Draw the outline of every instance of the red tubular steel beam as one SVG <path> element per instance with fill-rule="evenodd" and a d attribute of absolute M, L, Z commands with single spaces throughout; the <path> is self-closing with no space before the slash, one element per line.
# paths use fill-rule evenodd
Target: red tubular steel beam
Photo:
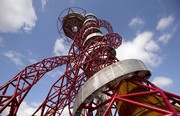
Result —
<path fill-rule="evenodd" d="M 99 27 L 103 27 L 107 29 L 108 33 L 113 33 L 113 29 L 110 23 L 105 20 L 101 19 L 99 19 Z"/>
<path fill-rule="evenodd" d="M 173 115 L 172 114 L 172 112 L 162 109 L 155 107 L 151 106 L 138 102 L 124 98 L 123 98 L 120 96 L 116 96 L 116 99 L 120 100 L 121 101 L 122 101 L 136 105 L 142 107 L 152 110 L 165 114 Z"/>
<path fill-rule="evenodd" d="M 25 98 L 29 91 L 35 83 L 37 83 L 44 74 L 54 69 L 55 68 L 65 64 L 71 59 L 71 56 L 55 56 L 57 57 L 53 57 L 45 59 L 40 62 L 28 66 L 24 69 L 11 80 L 7 83 L 4 85 L 0 87 L 0 113 L 7 107 L 11 107 L 10 112 L 11 115 L 15 115 L 17 112 L 18 108 L 23 100 Z M 13 87 L 14 88 L 13 93 L 11 92 L 13 94 L 9 94 L 10 92 L 8 94 L 8 88 L 10 88 L 11 86 L 11 91 Z"/>
<path fill-rule="evenodd" d="M 180 99 L 180 96 L 178 95 L 176 95 L 172 93 L 170 93 L 166 91 L 164 91 L 165 94 L 170 96 L 173 97 Z M 179 102 L 180 102 L 180 101 L 179 100 Z"/>
<path fill-rule="evenodd" d="M 124 94 L 120 96 L 124 98 L 129 97 L 138 96 L 143 95 L 154 94 L 160 92 L 157 90 L 153 91 L 146 91 L 134 93 Z"/>
<path fill-rule="evenodd" d="M 130 82 L 132 82 L 138 84 L 136 85 L 144 86 L 144 87 L 152 89 L 152 91 L 150 93 L 152 92 L 153 94 L 153 92 L 158 93 L 159 93 L 164 102 L 167 106 L 170 111 L 174 113 L 171 115 L 175 116 L 179 115 L 178 114 L 176 110 L 175 110 L 173 106 L 170 102 L 170 100 L 175 100 L 171 98 L 168 98 L 168 96 L 169 94 L 172 98 L 172 96 L 178 99 L 180 99 L 180 96 L 172 94 L 173 93 L 166 92 L 156 86 L 152 83 L 147 80 L 146 80 L 142 78 L 137 78 L 134 80 Z M 146 82 L 149 84 L 147 85 L 145 85 L 141 83 Z M 141 93 L 132 93 L 135 94 L 142 94 L 143 96 L 143 92 L 139 92 Z M 144 93 L 144 95 L 148 94 L 148 93 Z M 122 97 L 124 96 L 122 95 L 121 95 Z M 179 101 L 177 100 L 176 100 L 174 101 Z M 128 93 L 127 95 L 129 95 Z"/>
<path fill-rule="evenodd" d="M 173 112 L 173 116 L 177 116 L 178 114 L 172 105 L 167 97 L 161 89 L 160 93 L 163 99 L 163 100 L 167 106 L 169 110 Z"/>
<path fill-rule="evenodd" d="M 116 98 L 117 93 L 115 93 L 111 99 L 111 100 L 108 106 L 103 114 L 103 116 L 107 116 L 110 109 L 114 102 L 114 101 Z"/>

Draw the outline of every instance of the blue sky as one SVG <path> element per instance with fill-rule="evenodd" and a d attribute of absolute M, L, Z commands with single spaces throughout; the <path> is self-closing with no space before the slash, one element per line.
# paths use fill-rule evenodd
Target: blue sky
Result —
<path fill-rule="evenodd" d="M 167 91 L 180 95 L 179 82 L 180 84 L 180 73 L 179 69 L 180 61 L 180 56 L 179 52 L 180 48 L 180 8 L 180 1 L 178 0 L 124 0 L 70 0 L 5 0 L 1 0 L 0 3 L 0 85 L 4 84 L 19 72 L 26 66 L 52 56 L 66 54 L 69 46 L 66 42 L 61 39 L 58 33 L 56 25 L 57 19 L 61 11 L 68 7 L 80 7 L 91 13 L 95 14 L 100 19 L 104 19 L 111 23 L 113 30 L 123 37 L 123 43 L 117 50 L 117 57 L 121 60 L 131 58 L 137 58 L 142 60 L 149 68 L 153 72 L 150 81 L 154 83 L 158 86 Z M 18 114 L 21 116 L 21 113 L 28 115 L 37 107 L 37 105 L 43 101 L 50 87 L 63 72 L 63 68 L 57 68 L 57 69 L 45 75 L 32 89 L 23 103 Z"/>

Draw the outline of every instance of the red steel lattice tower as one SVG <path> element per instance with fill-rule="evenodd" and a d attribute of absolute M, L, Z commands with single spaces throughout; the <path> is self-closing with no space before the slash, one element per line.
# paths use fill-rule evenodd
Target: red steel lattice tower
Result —
<path fill-rule="evenodd" d="M 135 59 L 120 61 L 116 58 L 116 53 L 115 49 L 120 46 L 122 40 L 121 36 L 114 32 L 111 26 L 107 21 L 99 19 L 94 14 L 87 14 L 86 11 L 80 8 L 67 8 L 62 12 L 58 18 L 58 30 L 62 38 L 66 37 L 68 42 L 72 43 L 67 56 L 57 56 L 45 59 L 39 62 L 26 67 L 11 80 L 4 85 L 0 87 L 0 114 L 8 107 L 10 108 L 9 113 L 10 116 L 16 116 L 19 107 L 22 102 L 30 90 L 41 78 L 46 73 L 57 67 L 64 65 L 66 66 L 64 74 L 58 78 L 52 86 L 47 96 L 44 101 L 32 115 L 51 116 L 61 115 L 65 108 L 69 110 L 69 115 L 82 116 L 115 116 L 119 115 L 121 116 L 142 115 L 140 116 L 149 115 L 171 115 L 175 116 L 180 115 L 180 96 L 164 91 L 147 80 L 152 75 L 142 61 Z M 107 29 L 107 34 L 102 32 L 101 28 Z"/>

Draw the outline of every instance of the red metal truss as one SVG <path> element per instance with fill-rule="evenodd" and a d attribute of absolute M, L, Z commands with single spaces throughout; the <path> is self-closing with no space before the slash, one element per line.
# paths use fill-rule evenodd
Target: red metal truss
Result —
<path fill-rule="evenodd" d="M 101 19 L 99 19 L 99 27 L 103 27 L 107 29 L 108 33 L 113 33 L 113 29 L 110 23 L 105 20 Z"/>
<path fill-rule="evenodd" d="M 96 38 L 89 43 L 83 51 L 79 51 L 80 53 L 79 55 L 77 51 L 76 50 L 75 51 L 76 47 L 73 43 L 69 52 L 69 54 L 76 54 L 76 57 L 68 64 L 67 65 L 65 73 L 53 84 L 45 100 L 40 106 L 33 114 L 33 115 L 37 115 L 38 111 L 39 113 L 40 111 L 42 116 L 47 115 L 61 115 L 61 114 L 66 106 L 69 110 L 69 114 L 72 115 L 73 103 L 76 96 L 79 90 L 84 84 L 93 74 L 91 69 L 97 69 L 96 71 L 100 70 L 105 67 L 113 63 L 114 62 L 118 61 L 118 60 L 115 56 L 108 52 L 107 53 L 107 48 L 111 47 L 116 48 L 120 45 L 122 41 L 121 37 L 117 34 L 115 33 L 111 33 L 113 34 L 108 34 L 102 37 L 98 38 Z M 98 51 L 98 53 L 86 55 L 90 51 L 96 51 L 94 50 Z M 98 66 L 96 60 L 102 56 L 106 57 L 106 59 L 102 58 L 101 59 L 98 64 Z M 104 43 L 99 45 L 94 45 L 94 43 L 98 43 L 100 42 Z M 88 60 L 84 61 L 82 60 L 86 57 L 85 56 L 89 58 Z"/>
<path fill-rule="evenodd" d="M 180 104 L 180 96 L 164 91 L 153 84 L 147 80 L 143 78 L 137 76 L 116 83 L 112 85 L 113 84 L 107 84 L 105 89 L 99 93 L 106 97 L 106 100 L 105 100 L 100 103 L 95 102 L 97 101 L 97 97 L 95 97 L 87 104 L 85 104 L 80 106 L 83 112 L 82 111 L 82 116 L 92 116 L 96 115 L 97 116 L 115 116 L 120 115 L 124 116 L 129 115 L 127 116 L 134 115 L 143 115 L 140 113 L 147 111 L 147 112 L 152 111 L 159 113 L 159 115 L 177 116 L 180 114 L 175 110 L 177 106 L 174 104 Z M 125 94 L 121 94 L 120 92 L 120 88 L 125 87 L 123 88 L 128 90 L 128 86 L 124 87 L 123 83 L 126 83 L 126 85 L 134 84 L 136 87 L 136 89 L 130 92 Z M 98 112 L 98 109 L 103 107 L 104 106 L 104 110 L 101 115 L 99 110 Z M 153 101 L 152 99 L 157 99 L 158 102 Z M 134 113 L 134 111 L 138 109 L 139 107 L 139 111 Z M 121 103 L 121 107 L 118 106 L 118 103 Z"/>
<path fill-rule="evenodd" d="M 0 114 L 6 107 L 10 107 L 10 115 L 15 115 L 21 103 L 28 93 L 34 84 L 38 82 L 44 74 L 54 69 L 55 68 L 65 64 L 71 59 L 71 56 L 55 56 L 57 57 L 53 57 L 45 59 L 40 62 L 30 65 L 25 68 L 20 72 L 11 80 L 9 81 L 4 85 L 0 87 Z"/>

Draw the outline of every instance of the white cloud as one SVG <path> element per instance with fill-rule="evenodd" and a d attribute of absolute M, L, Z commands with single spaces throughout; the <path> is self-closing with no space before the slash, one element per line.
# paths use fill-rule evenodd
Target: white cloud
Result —
<path fill-rule="evenodd" d="M 168 43 L 169 41 L 172 37 L 175 32 L 176 32 L 177 26 L 175 26 L 169 29 L 165 32 L 163 32 L 161 36 L 158 38 L 159 42 L 162 42 L 164 44 Z"/>
<path fill-rule="evenodd" d="M 69 49 L 69 45 L 67 44 L 68 43 L 63 40 L 63 39 L 59 38 L 61 39 L 56 39 L 56 41 L 54 47 L 54 51 L 53 52 L 56 56 L 61 55 L 66 55 L 67 54 Z"/>
<path fill-rule="evenodd" d="M 40 0 L 41 2 L 41 8 L 44 10 L 45 7 L 48 1 L 49 0 Z"/>
<path fill-rule="evenodd" d="M 23 101 L 20 106 L 17 113 L 17 116 L 31 116 L 38 107 L 40 104 L 36 103 L 37 102 L 32 102 L 31 105 L 29 104 L 25 101 Z M 9 113 L 9 108 L 5 109 L 2 113 L 2 116 L 7 116 Z M 39 115 L 40 115 L 40 113 L 36 114 Z"/>
<path fill-rule="evenodd" d="M 61 115 L 64 116 L 69 116 L 69 113 L 68 106 L 66 106 L 63 111 Z"/>
<path fill-rule="evenodd" d="M 153 33 L 148 31 L 147 31 L 140 33 L 136 35 L 136 37 L 131 41 L 124 42 L 126 41 L 124 41 L 122 45 L 117 49 L 117 58 L 121 59 L 119 60 L 128 59 L 132 59 L 134 58 L 139 59 L 143 61 L 153 67 L 158 66 L 161 62 L 162 58 L 158 55 L 159 47 L 159 45 L 153 39 Z"/>
<path fill-rule="evenodd" d="M 32 0 L 0 0 L 0 32 L 6 33 L 9 32 L 13 33 L 17 32 L 22 28 L 26 31 L 30 31 L 35 25 L 36 19 L 37 21 L 37 17 L 35 13 L 35 10 L 32 4 Z"/>
<path fill-rule="evenodd" d="M 0 116 L 2 115 L 3 116 L 7 116 L 9 113 L 10 108 L 8 106 L 1 114 Z"/>
<path fill-rule="evenodd" d="M 18 112 L 17 113 L 18 116 L 31 116 L 33 114 L 37 107 L 33 106 L 32 106 L 26 103 L 28 102 L 24 101 L 23 101 L 19 108 Z M 34 102 L 33 101 L 33 103 L 34 103 Z M 32 103 L 32 105 L 33 105 L 33 104 Z"/>
<path fill-rule="evenodd" d="M 158 23 L 156 27 L 156 30 L 162 31 L 167 28 L 173 23 L 174 19 L 174 18 L 171 14 L 170 16 L 161 18 Z"/>
<path fill-rule="evenodd" d="M 166 33 L 162 35 L 161 35 L 158 40 L 163 43 L 165 44 L 168 43 L 169 39 L 172 37 L 172 33 Z"/>
<path fill-rule="evenodd" d="M 130 21 L 128 25 L 131 27 L 131 26 L 135 26 L 142 25 L 144 24 L 144 20 L 143 22 L 142 18 L 138 17 L 133 18 L 131 21 Z"/>
<path fill-rule="evenodd" d="M 6 57 L 6 59 L 7 63 L 12 62 L 10 63 L 14 63 L 17 67 L 21 69 L 22 67 L 29 64 L 29 63 L 32 64 L 38 62 L 37 58 L 38 60 L 38 57 L 37 56 L 33 54 L 30 50 L 26 50 L 28 51 L 26 53 L 28 54 L 22 54 L 18 52 L 10 50 L 6 50 L 8 51 L 4 51 L 3 50 L 2 55 Z"/>
<path fill-rule="evenodd" d="M 22 57 L 25 57 L 23 55 L 17 52 L 13 51 L 7 51 L 6 53 L 5 51 L 3 55 L 5 56 L 12 62 L 17 66 L 21 66 L 25 64 L 22 62 Z"/>
<path fill-rule="evenodd" d="M 169 86 L 173 84 L 173 80 L 167 77 L 161 76 L 159 77 L 155 77 L 153 81 L 151 82 L 153 83 L 157 86 L 161 88 L 163 88 Z"/>
<path fill-rule="evenodd" d="M 36 110 L 40 105 L 39 103 L 33 102 L 29 104 L 25 101 L 23 101 L 20 106 L 17 113 L 17 116 L 31 116 Z M 69 116 L 69 111 L 67 106 L 66 106 L 63 111 L 61 115 L 64 116 Z M 3 111 L 1 115 L 3 116 L 7 116 L 9 113 L 10 108 L 9 107 L 7 108 Z M 36 115 L 39 116 L 40 116 L 40 112 L 37 112 Z M 45 110 L 46 112 L 46 109 Z"/>
<path fill-rule="evenodd" d="M 38 62 L 37 60 L 37 56 L 36 56 L 29 50 L 27 50 L 28 56 L 27 54 L 27 58 L 30 64 L 31 63 L 32 64 Z"/>
<path fill-rule="evenodd" d="M 47 75 L 53 78 L 57 78 L 63 74 L 62 71 L 63 70 L 58 69 L 60 70 L 57 69 L 55 69 L 47 73 Z"/>

